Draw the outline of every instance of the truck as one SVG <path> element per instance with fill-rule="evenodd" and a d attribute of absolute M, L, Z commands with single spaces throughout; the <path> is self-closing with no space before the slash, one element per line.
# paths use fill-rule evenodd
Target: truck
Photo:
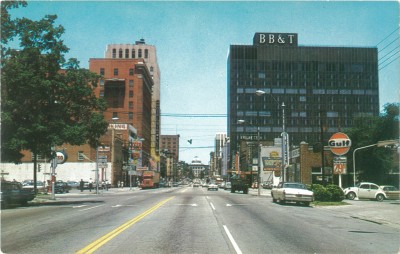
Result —
<path fill-rule="evenodd" d="M 237 191 L 242 191 L 244 195 L 248 193 L 249 183 L 244 179 L 236 175 L 234 176 L 232 176 L 230 180 L 231 184 L 231 193 L 235 193 Z"/>
<path fill-rule="evenodd" d="M 155 171 L 149 170 L 145 171 L 143 171 L 142 176 L 141 187 L 142 189 L 151 188 L 158 188 L 160 183 L 160 173 Z"/>

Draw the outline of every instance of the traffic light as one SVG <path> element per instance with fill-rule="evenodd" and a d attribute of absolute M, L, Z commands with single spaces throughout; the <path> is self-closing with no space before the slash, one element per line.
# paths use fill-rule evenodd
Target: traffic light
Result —
<path fill-rule="evenodd" d="M 38 164 L 38 172 L 42 171 L 41 170 L 41 164 Z"/>

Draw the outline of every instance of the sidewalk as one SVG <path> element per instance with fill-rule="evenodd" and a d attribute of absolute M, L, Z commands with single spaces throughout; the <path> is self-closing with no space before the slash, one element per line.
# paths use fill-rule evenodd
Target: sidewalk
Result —
<path fill-rule="evenodd" d="M 385 200 L 381 202 L 376 201 L 364 200 L 351 200 L 345 199 L 344 202 L 350 205 L 328 206 L 314 206 L 315 208 L 329 210 L 339 212 L 347 215 L 353 218 L 368 221 L 379 224 L 386 225 L 396 228 L 400 229 L 400 200 Z M 271 198 L 271 190 L 267 189 L 261 189 L 260 194 L 262 197 Z M 256 196 L 258 195 L 258 189 L 253 189 L 249 188 L 249 194 Z"/>

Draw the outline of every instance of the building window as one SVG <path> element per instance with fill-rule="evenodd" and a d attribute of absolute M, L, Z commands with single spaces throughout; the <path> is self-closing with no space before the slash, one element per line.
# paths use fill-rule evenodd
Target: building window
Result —
<path fill-rule="evenodd" d="M 134 87 L 134 80 L 129 80 L 129 87 L 132 88 Z"/>
<path fill-rule="evenodd" d="M 118 68 L 114 68 L 114 76 L 117 76 L 118 74 Z"/>
<path fill-rule="evenodd" d="M 100 90 L 100 97 L 104 97 L 104 90 Z"/>
<path fill-rule="evenodd" d="M 113 112 L 112 114 L 112 118 L 117 118 L 118 116 L 118 112 Z"/>
<path fill-rule="evenodd" d="M 138 52 L 138 58 L 142 58 L 142 49 L 139 49 Z"/>
<path fill-rule="evenodd" d="M 134 70 L 135 69 L 131 68 L 129 70 L 129 75 L 132 76 L 134 75 Z"/>
<path fill-rule="evenodd" d="M 129 58 L 129 49 L 125 49 L 125 58 Z"/>
<path fill-rule="evenodd" d="M 78 156 L 77 160 L 79 161 L 83 161 L 85 159 L 83 151 L 78 151 Z"/>
<path fill-rule="evenodd" d="M 116 58 L 116 49 L 113 49 L 112 52 L 112 58 Z"/>
<path fill-rule="evenodd" d="M 132 98 L 133 98 L 133 90 L 130 90 L 129 93 L 129 97 Z"/>
<path fill-rule="evenodd" d="M 122 58 L 123 56 L 123 50 L 121 49 L 119 49 L 119 56 L 117 57 Z"/>
<path fill-rule="evenodd" d="M 148 49 L 145 49 L 145 58 L 147 59 L 149 55 L 148 53 Z"/>
<path fill-rule="evenodd" d="M 102 78 L 100 81 L 100 86 L 104 86 L 104 80 Z"/>
<path fill-rule="evenodd" d="M 151 73 L 152 72 L 154 71 L 154 67 L 152 65 L 150 68 Z"/>
<path fill-rule="evenodd" d="M 104 68 L 100 68 L 100 75 L 105 75 L 105 69 Z"/>
<path fill-rule="evenodd" d="M 131 100 L 129 103 L 129 109 L 133 109 L 133 102 Z"/>
<path fill-rule="evenodd" d="M 133 112 L 129 112 L 128 114 L 129 120 L 132 120 L 133 118 Z"/>
<path fill-rule="evenodd" d="M 132 49 L 131 52 L 131 58 L 135 58 L 135 49 Z"/>

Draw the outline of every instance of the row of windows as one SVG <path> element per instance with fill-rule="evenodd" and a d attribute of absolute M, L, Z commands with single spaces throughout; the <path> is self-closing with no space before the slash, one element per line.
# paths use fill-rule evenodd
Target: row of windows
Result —
<path fill-rule="evenodd" d="M 114 76 L 118 76 L 119 74 L 119 70 L 118 68 L 114 68 L 113 70 L 113 74 Z M 131 68 L 129 70 L 129 76 L 134 76 L 134 70 L 135 69 Z M 99 73 L 104 76 L 105 74 L 105 68 L 100 68 L 100 72 Z"/>
<path fill-rule="evenodd" d="M 306 94 L 308 89 L 310 94 L 317 95 L 321 95 L 325 94 L 332 95 L 352 95 L 350 94 L 357 95 L 377 95 L 377 90 L 367 89 L 315 89 L 293 88 L 274 88 L 272 89 L 268 88 L 264 88 L 266 89 L 261 89 L 267 94 Z M 246 94 L 253 95 L 257 96 L 255 94 L 258 89 L 254 88 L 244 88 L 240 87 L 242 88 L 237 88 L 237 94 Z"/>
<path fill-rule="evenodd" d="M 313 72 L 331 72 L 352 73 L 375 72 L 377 71 L 377 63 L 342 63 L 310 62 L 293 62 L 271 61 L 240 60 L 235 62 L 231 63 L 231 70 L 265 71 L 290 71 Z"/>
<path fill-rule="evenodd" d="M 133 120 L 134 114 L 133 112 L 128 112 L 128 118 L 129 120 Z M 119 118 L 118 112 L 113 112 L 112 114 L 112 118 Z"/>
<path fill-rule="evenodd" d="M 124 49 L 119 49 L 118 52 L 118 58 L 136 58 L 136 50 L 132 48 L 130 52 L 129 49 L 125 49 L 125 53 L 123 50 Z M 112 58 L 117 58 L 117 49 L 113 48 L 115 49 L 112 49 Z M 150 50 L 146 49 L 144 51 L 144 57 L 145 59 L 149 58 L 149 51 Z M 143 58 L 143 51 L 142 49 L 138 49 L 138 58 Z M 123 54 L 124 53 L 126 54 Z"/>

